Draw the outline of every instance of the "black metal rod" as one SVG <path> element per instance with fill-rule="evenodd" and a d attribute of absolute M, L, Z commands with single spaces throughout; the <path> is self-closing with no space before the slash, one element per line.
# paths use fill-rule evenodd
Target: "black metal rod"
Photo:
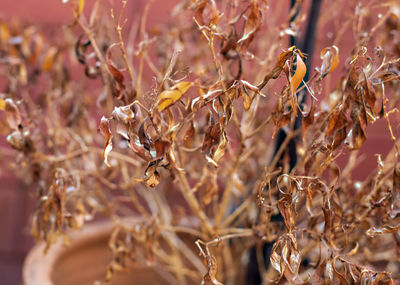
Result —
<path fill-rule="evenodd" d="M 322 0 L 313 0 L 311 5 L 304 39 L 300 46 L 298 46 L 303 53 L 307 54 L 306 65 L 307 71 L 303 81 L 308 81 L 311 68 L 316 36 L 316 29 L 321 7 Z M 253 246 L 250 250 L 249 262 L 246 274 L 246 285 L 259 285 L 262 283 L 262 279 L 260 275 L 256 254 L 257 248 Z M 278 163 L 278 166 L 283 166 L 283 162 L 284 155 L 289 154 L 290 171 L 294 168 L 297 163 L 298 158 L 297 155 L 297 138 L 290 139 L 290 141 L 285 151 L 281 156 Z M 269 260 L 274 242 L 270 242 L 263 245 L 264 266 L 268 268 L 269 264 Z M 277 153 L 281 145 L 287 136 L 286 132 L 281 129 L 278 132 L 275 145 L 274 156 Z M 297 117 L 294 128 L 297 129 L 301 127 L 301 114 L 300 111 Z M 295 36 L 290 36 L 289 41 L 289 45 L 291 46 L 295 45 L 298 40 Z M 272 220 L 283 222 L 283 217 L 279 214 L 270 219 Z M 304 104 L 306 98 L 304 89 L 301 97 L 300 108 Z M 295 5 L 297 0 L 291 0 L 291 10 Z M 290 20 L 292 22 L 294 21 L 298 13 L 297 11 Z"/>

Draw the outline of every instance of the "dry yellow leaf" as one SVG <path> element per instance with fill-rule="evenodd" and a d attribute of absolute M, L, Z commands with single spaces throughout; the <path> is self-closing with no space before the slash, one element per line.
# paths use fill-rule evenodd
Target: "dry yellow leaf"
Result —
<path fill-rule="evenodd" d="M 76 13 L 77 18 L 79 18 L 82 13 L 84 8 L 85 0 L 78 0 L 77 6 Z"/>
<path fill-rule="evenodd" d="M 1 23 L 0 26 L 0 44 L 5 45 L 7 44 L 10 37 L 10 32 L 6 24 L 5 23 Z"/>
<path fill-rule="evenodd" d="M 6 105 L 5 101 L 6 100 L 0 99 L 0 110 L 3 110 L 4 112 L 5 108 L 5 104 Z"/>
<path fill-rule="evenodd" d="M 158 111 L 161 111 L 173 104 L 181 98 L 183 94 L 187 92 L 187 90 L 191 87 L 191 83 L 183 81 L 178 83 L 171 88 L 160 93 L 157 99 L 157 107 Z"/>
<path fill-rule="evenodd" d="M 41 66 L 42 71 L 49 71 L 53 69 L 54 61 L 57 53 L 57 49 L 55 47 L 51 47 L 47 52 L 44 58 L 43 59 Z"/>

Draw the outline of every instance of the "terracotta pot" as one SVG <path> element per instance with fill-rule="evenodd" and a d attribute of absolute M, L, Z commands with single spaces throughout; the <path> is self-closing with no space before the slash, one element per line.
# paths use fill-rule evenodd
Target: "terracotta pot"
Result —
<path fill-rule="evenodd" d="M 30 251 L 25 261 L 23 269 L 23 285 L 92 285 L 95 280 L 104 280 L 106 265 L 110 262 L 111 254 L 107 244 L 112 227 L 112 222 L 101 222 L 84 226 L 83 230 L 72 234 L 72 243 L 68 246 L 59 243 L 52 246 L 46 255 L 44 255 L 45 244 L 39 244 Z M 141 268 L 135 268 L 127 273 L 115 273 L 112 284 L 124 285 L 127 284 L 167 284 L 153 269 L 146 267 Z M 196 284 L 200 283 L 196 279 L 195 283 L 187 283 L 190 284 Z"/>

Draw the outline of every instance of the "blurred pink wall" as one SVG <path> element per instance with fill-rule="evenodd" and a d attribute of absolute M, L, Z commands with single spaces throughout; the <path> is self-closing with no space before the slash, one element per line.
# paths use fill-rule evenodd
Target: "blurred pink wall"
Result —
<path fill-rule="evenodd" d="M 33 206 L 27 195 L 29 191 L 10 174 L 1 169 L 5 166 L 0 161 L 0 179 L 2 179 L 0 186 L 0 285 L 21 284 L 21 267 L 26 251 L 32 246 L 32 241 L 28 234 L 27 222 Z M 48 29 L 53 30 L 57 29 L 62 25 L 71 23 L 72 13 L 67 4 L 63 4 L 61 0 L 0 0 L 0 19 L 9 20 L 13 18 L 18 18 L 29 24 L 41 25 L 44 30 Z M 386 154 L 391 144 L 385 121 L 381 120 L 374 125 L 369 126 L 367 135 L 368 139 L 361 152 L 365 154 L 365 159 L 361 167 L 354 174 L 363 179 L 365 171 L 369 171 L 376 167 L 376 160 L 375 153 L 381 153 Z M 158 0 L 153 3 L 149 14 L 147 28 L 163 21 L 169 16 L 169 12 L 178 0 L 169 1 L 165 0 Z M 141 16 L 144 6 L 148 0 L 129 0 L 125 13 L 128 19 Z M 318 55 L 319 51 L 324 47 L 332 44 L 325 29 L 318 34 L 314 64 L 319 66 L 320 62 Z M 348 56 L 353 41 L 351 32 L 342 39 L 340 50 L 342 56 Z M 86 0 L 86 13 L 90 8 L 95 0 Z M 0 147 L 5 146 L 5 137 L 0 135 Z M 102 1 L 112 6 L 113 1 L 109 0 Z M 114 1 L 119 8 L 122 1 Z M 398 125 L 394 125 L 396 134 L 398 132 Z M 327 29 L 333 29 L 333 25 L 329 25 Z M 394 117 L 399 122 L 399 114 Z M 338 68 L 336 78 L 340 73 Z"/>

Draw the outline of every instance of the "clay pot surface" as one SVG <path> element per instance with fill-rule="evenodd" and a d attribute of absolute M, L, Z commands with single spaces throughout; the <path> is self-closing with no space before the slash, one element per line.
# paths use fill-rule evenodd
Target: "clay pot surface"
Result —
<path fill-rule="evenodd" d="M 113 225 L 111 222 L 99 222 L 87 225 L 81 230 L 71 234 L 72 240 L 70 246 L 65 246 L 60 242 L 52 245 L 47 254 L 44 254 L 45 244 L 41 243 L 35 246 L 29 253 L 25 261 L 23 268 L 23 285 L 93 285 L 96 280 L 104 280 L 107 265 L 110 261 L 111 257 L 111 252 L 108 248 L 108 241 Z M 137 284 L 169 284 L 157 274 L 151 268 L 143 266 L 143 268 L 135 268 L 126 273 L 115 273 L 111 284 L 123 285 L 128 284 L 132 285 Z"/>

